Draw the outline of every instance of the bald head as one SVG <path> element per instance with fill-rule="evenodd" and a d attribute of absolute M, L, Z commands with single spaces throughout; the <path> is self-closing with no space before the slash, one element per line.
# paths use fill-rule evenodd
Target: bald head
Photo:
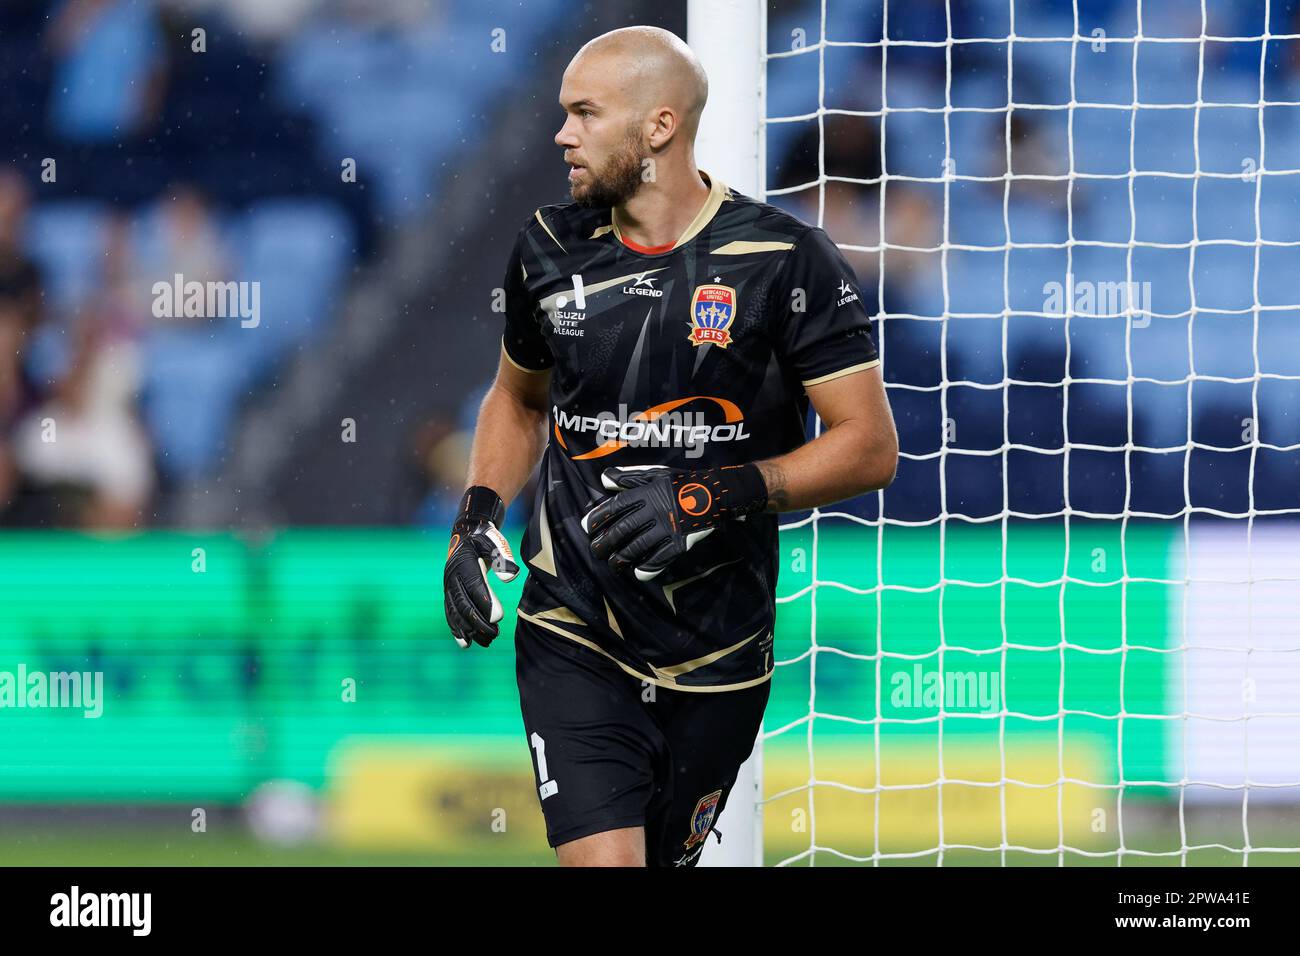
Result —
<path fill-rule="evenodd" d="M 707 96 L 707 78 L 697 57 L 679 37 L 655 27 L 629 27 L 603 34 L 584 45 L 565 70 L 559 98 L 567 118 L 554 140 L 564 149 L 564 160 L 570 166 L 569 183 L 574 200 L 582 205 L 615 207 L 631 200 L 646 183 L 699 182 L 694 163 L 694 142 Z"/>
<path fill-rule="evenodd" d="M 591 40 L 578 51 L 566 71 L 566 78 L 579 71 L 601 88 L 612 105 L 626 107 L 637 121 L 657 110 L 665 108 L 673 112 L 688 140 L 693 140 L 707 99 L 708 85 L 706 73 L 695 54 L 684 41 L 669 31 L 649 26 L 633 26 L 608 32 Z"/>

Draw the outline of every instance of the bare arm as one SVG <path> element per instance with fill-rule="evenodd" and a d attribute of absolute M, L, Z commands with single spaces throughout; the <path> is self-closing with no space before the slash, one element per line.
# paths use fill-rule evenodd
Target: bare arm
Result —
<path fill-rule="evenodd" d="M 518 495 L 541 457 L 546 444 L 547 405 L 551 371 L 527 371 L 514 364 L 505 353 L 503 347 L 496 378 L 481 404 L 472 446 L 466 487 L 481 485 L 493 489 L 507 505 Z"/>
<path fill-rule="evenodd" d="M 799 510 L 831 504 L 891 484 L 897 469 L 898 441 L 879 366 L 808 387 L 808 396 L 825 427 L 820 436 L 787 454 L 757 462 L 768 489 L 767 512 Z"/>

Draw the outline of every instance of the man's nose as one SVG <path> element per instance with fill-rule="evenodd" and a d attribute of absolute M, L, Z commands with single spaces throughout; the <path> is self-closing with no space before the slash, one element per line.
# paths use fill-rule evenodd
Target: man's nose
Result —
<path fill-rule="evenodd" d="M 574 148 L 578 145 L 576 138 L 570 129 L 571 117 L 562 126 L 555 136 L 554 140 L 557 145 L 567 148 Z"/>

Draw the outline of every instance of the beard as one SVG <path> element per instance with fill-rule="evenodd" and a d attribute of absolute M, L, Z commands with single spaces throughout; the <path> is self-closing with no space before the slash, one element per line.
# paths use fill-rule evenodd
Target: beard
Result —
<path fill-rule="evenodd" d="M 642 174 L 644 161 L 649 152 L 639 128 L 631 127 L 623 141 L 611 154 L 598 171 L 588 166 L 586 171 L 590 181 L 584 185 L 571 183 L 571 197 L 582 208 L 598 208 L 618 206 L 631 199 L 643 184 Z"/>

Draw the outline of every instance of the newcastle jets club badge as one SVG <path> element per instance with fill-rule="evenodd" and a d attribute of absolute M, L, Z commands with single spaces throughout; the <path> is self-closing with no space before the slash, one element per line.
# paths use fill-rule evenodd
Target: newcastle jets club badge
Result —
<path fill-rule="evenodd" d="M 706 284 L 696 287 L 691 304 L 691 316 L 692 328 L 688 338 L 693 346 L 712 344 L 725 348 L 731 343 L 729 328 L 733 322 L 736 305 L 736 290 L 726 285 Z"/>
<path fill-rule="evenodd" d="M 704 796 L 698 801 L 690 821 L 691 831 L 687 838 L 684 848 L 688 850 L 705 840 L 713 825 L 718 805 L 722 795 L 722 791 L 718 790 Z"/>

